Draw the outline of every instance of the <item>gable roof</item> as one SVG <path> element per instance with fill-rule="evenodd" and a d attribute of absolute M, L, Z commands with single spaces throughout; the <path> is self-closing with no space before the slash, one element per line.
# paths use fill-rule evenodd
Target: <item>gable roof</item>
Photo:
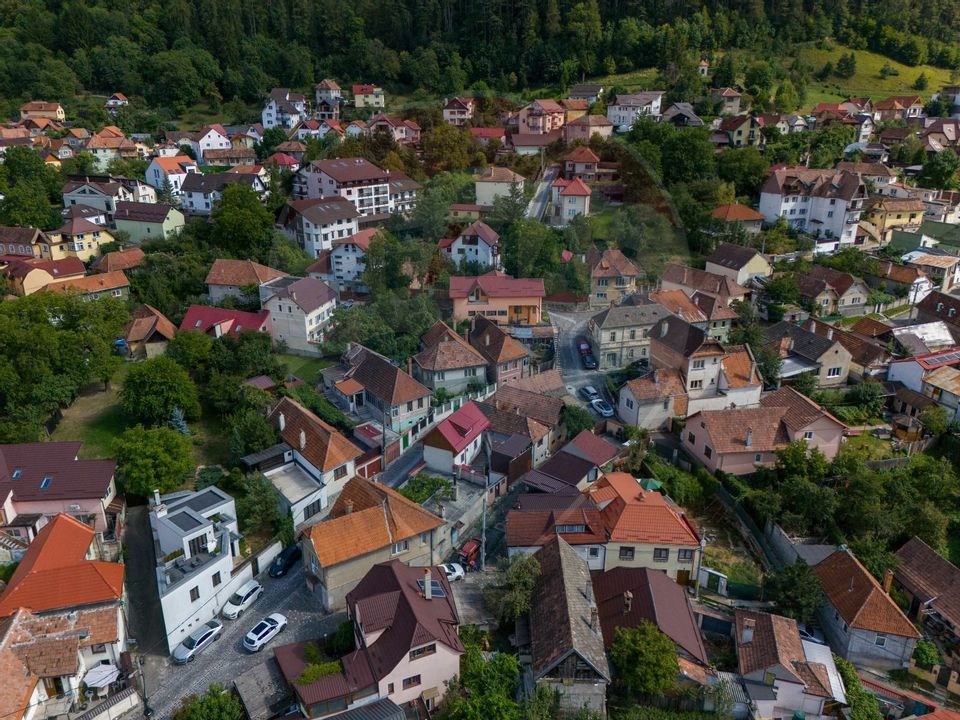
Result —
<path fill-rule="evenodd" d="M 304 532 L 312 543 L 321 567 L 328 568 L 354 559 L 401 541 L 443 526 L 444 521 L 387 486 L 356 476 L 347 482 L 326 519 L 308 528 Z"/>
<path fill-rule="evenodd" d="M 489 166 L 483 173 L 475 177 L 475 182 L 488 182 L 514 184 L 523 183 L 525 178 L 508 168 L 497 166 Z"/>
<path fill-rule="evenodd" d="M 851 274 L 843 272 L 821 265 L 812 265 L 805 275 L 825 282 L 835 290 L 841 296 L 846 293 L 849 289 L 860 282 Z"/>
<path fill-rule="evenodd" d="M 871 337 L 878 337 L 892 332 L 892 327 L 886 324 L 868 316 L 864 316 L 855 323 L 850 328 L 852 332 Z"/>
<path fill-rule="evenodd" d="M 385 357 L 361 345 L 354 343 L 346 351 L 345 356 L 349 368 L 344 375 L 345 379 L 352 378 L 361 384 L 366 391 L 392 406 L 432 395 L 430 390 L 394 365 Z"/>
<path fill-rule="evenodd" d="M 590 278 L 641 277 L 646 277 L 646 273 L 631 261 L 617 248 L 608 248 L 601 252 L 593 248 L 586 254 L 585 263 Z"/>
<path fill-rule="evenodd" d="M 730 453 L 769 453 L 785 447 L 791 442 L 783 419 L 787 411 L 787 407 L 762 405 L 754 407 L 742 407 L 700 411 L 689 417 L 687 427 L 691 429 L 697 428 L 706 431 L 710 441 L 710 445 L 717 454 Z"/>
<path fill-rule="evenodd" d="M 804 329 L 787 321 L 781 321 L 764 330 L 764 339 L 766 345 L 780 344 L 785 338 L 789 338 L 790 344 L 786 351 L 790 352 L 813 361 L 816 361 L 830 350 L 837 341 L 819 335 Z"/>
<path fill-rule="evenodd" d="M 755 222 L 764 220 L 764 216 L 755 210 L 747 206 L 737 203 L 733 203 L 719 206 L 712 211 L 711 217 L 726 222 Z M 712 258 L 721 248 L 717 248 L 708 260 L 720 264 L 724 264 Z M 752 255 L 742 262 L 740 267 L 755 254 L 758 252 L 754 249 Z M 730 243 L 722 243 L 720 247 L 731 245 Z M 741 247 L 745 250 L 752 249 L 741 246 L 732 246 L 735 247 Z"/>
<path fill-rule="evenodd" d="M 158 156 L 153 158 L 152 163 L 156 164 L 165 174 L 185 174 L 187 167 L 197 169 L 196 161 L 186 155 L 177 155 L 175 156 Z"/>
<path fill-rule="evenodd" d="M 859 174 L 831 169 L 812 169 L 800 166 L 779 168 L 769 174 L 761 189 L 761 193 L 768 193 L 782 195 L 798 195 L 836 199 L 851 200 L 857 197 L 866 197 L 866 190 Z"/>
<path fill-rule="evenodd" d="M 745 295 L 749 292 L 737 283 L 726 276 L 672 263 L 667 263 L 661 276 L 663 281 L 683 286 L 698 291 L 717 296 L 737 298 Z"/>
<path fill-rule="evenodd" d="M 610 682 L 610 672 L 599 628 L 591 628 L 591 615 L 596 605 L 585 595 L 585 589 L 590 583 L 590 573 L 585 560 L 577 554 L 569 544 L 557 535 L 533 555 L 540 564 L 541 570 L 532 593 L 530 609 L 530 628 L 532 651 L 532 668 L 535 680 L 542 677 L 571 654 L 576 655 L 596 673 L 597 681 Z"/>
<path fill-rule="evenodd" d="M 469 401 L 434 427 L 423 439 L 423 445 L 448 450 L 455 455 L 459 453 L 483 433 L 490 425 L 489 421 L 473 401 Z"/>
<path fill-rule="evenodd" d="M 424 347 L 422 351 L 413 357 L 413 361 L 422 369 L 432 371 L 438 371 L 481 366 L 487 364 L 485 358 L 446 324 L 439 320 L 421 337 L 421 342 Z"/>
<path fill-rule="evenodd" d="M 67 441 L 0 445 L 0 497 L 5 498 L 12 491 L 14 502 L 56 501 L 101 498 L 107 495 L 116 470 L 116 460 L 79 460 L 78 455 L 81 446 L 81 442 Z M 40 487 L 49 478 L 45 488 Z"/>
<path fill-rule="evenodd" d="M 823 322 L 809 318 L 801 325 L 803 329 L 825 337 L 829 336 L 844 347 L 851 355 L 852 360 L 859 365 L 865 367 L 885 365 L 892 359 L 892 355 L 885 347 L 838 327 L 831 326 Z"/>
<path fill-rule="evenodd" d="M 960 297 L 945 294 L 939 291 L 933 291 L 917 304 L 917 309 L 936 317 L 951 325 L 960 326 Z"/>
<path fill-rule="evenodd" d="M 584 506 L 574 507 L 520 509 L 516 508 L 509 510 L 506 517 L 506 543 L 509 548 L 523 547 L 528 548 L 545 546 L 551 539 L 561 535 L 569 545 L 606 544 L 606 536 L 600 512 L 588 502 Z M 577 494 L 567 495 L 548 494 L 548 497 L 561 497 L 570 505 L 581 496 Z M 562 526 L 568 526 L 561 532 L 557 528 Z M 583 530 L 572 530 L 581 526 Z"/>
<path fill-rule="evenodd" d="M 202 332 L 206 332 L 218 326 L 222 333 L 231 332 L 238 335 L 245 331 L 260 331 L 266 326 L 270 318 L 270 310 L 262 310 L 256 313 L 202 305 L 190 305 L 180 325 L 179 330 L 194 330 Z"/>
<path fill-rule="evenodd" d="M 124 337 L 127 342 L 136 342 L 147 341 L 156 333 L 168 340 L 172 340 L 176 333 L 176 326 L 158 310 L 145 303 L 132 312 L 130 321 L 124 327 Z"/>
<path fill-rule="evenodd" d="M 601 467 L 616 458 L 620 454 L 620 449 L 605 439 L 588 430 L 583 430 L 563 447 L 563 451 L 581 457 L 591 462 L 597 467 Z"/>
<path fill-rule="evenodd" d="M 655 291 L 649 294 L 649 299 L 665 308 L 668 312 L 691 324 L 708 321 L 708 317 L 686 293 L 680 289 Z"/>
<path fill-rule="evenodd" d="M 450 298 L 467 298 L 477 287 L 484 294 L 490 297 L 523 298 L 535 297 L 542 299 L 545 295 L 544 282 L 542 278 L 514 278 L 501 272 L 493 271 L 477 277 L 451 276 L 449 280 L 449 288 L 448 293 Z"/>
<path fill-rule="evenodd" d="M 310 314 L 336 300 L 336 293 L 326 282 L 314 277 L 297 278 L 289 277 L 281 277 L 264 285 L 268 294 L 262 304 L 265 304 L 274 298 L 284 299 L 296 305 L 306 314 Z"/>
<path fill-rule="evenodd" d="M 922 603 L 929 603 L 945 619 L 955 626 L 960 625 L 960 569 L 941 556 L 918 537 L 913 537 L 896 552 L 899 561 L 895 571 L 895 578 Z"/>
<path fill-rule="evenodd" d="M 599 158 L 587 145 L 582 145 L 577 147 L 567 155 L 564 159 L 566 162 L 589 163 L 599 163 Z"/>
<path fill-rule="evenodd" d="M 488 403 L 498 409 L 518 413 L 532 419 L 552 429 L 559 425 L 564 403 L 562 399 L 527 391 L 511 385 L 503 385 L 489 398 Z"/>
<path fill-rule="evenodd" d="M 162 203 L 152 203 L 125 201 L 119 201 L 116 206 L 116 210 L 114 214 L 114 220 L 124 220 L 134 222 L 161 223 L 165 221 L 167 217 L 175 208 L 170 205 Z"/>
<path fill-rule="evenodd" d="M 123 271 L 115 271 L 105 272 L 89 276 L 73 278 L 63 281 L 46 285 L 42 290 L 62 294 L 68 294 L 75 292 L 82 294 L 89 294 L 114 290 L 120 290 L 124 288 L 129 288 L 129 282 Z"/>
<path fill-rule="evenodd" d="M 844 548 L 836 551 L 812 568 L 813 573 L 819 578 L 825 594 L 830 603 L 851 628 L 918 639 L 920 635 L 889 595 L 885 593 L 877 581 L 850 551 Z"/>
<path fill-rule="evenodd" d="M 327 472 L 339 467 L 360 456 L 363 452 L 339 432 L 302 405 L 288 397 L 284 397 L 269 415 L 268 420 L 280 428 L 280 435 L 289 446 L 296 450 L 321 472 Z"/>
<path fill-rule="evenodd" d="M 671 316 L 667 309 L 654 303 L 635 305 L 622 305 L 610 307 L 593 316 L 591 320 L 598 327 L 604 329 L 633 327 L 652 326 L 665 317 Z"/>
<path fill-rule="evenodd" d="M 118 602 L 123 594 L 124 565 L 84 559 L 96 534 L 93 528 L 61 513 L 43 527 L 31 544 L 0 597 L 0 617 L 6 617 L 20 608 L 27 608 L 36 612 Z"/>
<path fill-rule="evenodd" d="M 500 409 L 495 405 L 484 402 L 478 402 L 477 406 L 489 420 L 491 431 L 507 435 L 517 435 L 528 438 L 535 443 L 549 432 L 550 428 L 542 423 L 506 408 Z"/>
<path fill-rule="evenodd" d="M 667 398 L 674 397 L 677 404 L 675 411 L 678 416 L 686 416 L 687 405 L 685 384 L 678 370 L 665 368 L 657 368 L 642 377 L 630 380 L 624 386 L 638 403 L 661 402 Z"/>
<path fill-rule="evenodd" d="M 97 258 L 92 264 L 93 268 L 101 272 L 110 272 L 120 270 L 125 270 L 137 267 L 143 262 L 145 255 L 142 249 L 137 247 L 126 250 L 110 252 L 104 254 Z"/>
<path fill-rule="evenodd" d="M 523 377 L 506 380 L 504 384 L 509 384 L 531 392 L 549 395 L 557 394 L 564 395 L 566 394 L 565 384 L 562 376 L 556 368 L 549 369 Z M 520 348 L 526 353 L 521 344 Z"/>
<path fill-rule="evenodd" d="M 808 426 L 812 423 L 822 418 L 827 418 L 843 428 L 847 426 L 821 406 L 801 393 L 788 386 L 784 386 L 779 389 L 763 396 L 760 401 L 761 406 L 772 408 L 786 408 L 782 420 L 791 431 L 796 432 Z"/>
<path fill-rule="evenodd" d="M 730 269 L 739 270 L 746 266 L 748 263 L 760 254 L 756 249 L 749 247 L 724 242 L 719 245 L 707 259 L 707 262 L 722 266 Z M 716 217 L 716 211 L 714 211 L 714 217 Z"/>
<path fill-rule="evenodd" d="M 240 287 L 252 285 L 257 286 L 276 278 L 287 277 L 286 273 L 249 260 L 238 260 L 218 258 L 213 263 L 204 281 L 208 285 L 233 286 Z"/>
<path fill-rule="evenodd" d="M 735 616 L 735 639 L 740 675 L 747 675 L 768 670 L 780 666 L 793 676 L 794 681 L 803 682 L 802 676 L 795 664 L 807 662 L 796 622 L 789 618 L 768 613 L 737 610 Z M 749 642 L 743 642 L 744 631 L 747 626 L 753 628 L 753 635 Z"/>
<path fill-rule="evenodd" d="M 379 182 L 386 182 L 389 178 L 390 172 L 383 170 L 366 159 L 354 157 L 355 158 L 346 158 L 322 160 L 316 160 L 311 163 L 311 167 L 317 171 L 325 173 L 338 183 Z"/>
<path fill-rule="evenodd" d="M 661 343 L 687 358 L 705 346 L 713 346 L 717 353 L 722 353 L 722 346 L 718 341 L 708 340 L 705 331 L 679 318 L 670 316 L 662 319 L 651 328 L 649 335 L 652 343 Z"/>
<path fill-rule="evenodd" d="M 500 238 L 499 234 L 484 222 L 477 220 L 472 223 L 461 231 L 458 237 L 473 236 L 480 238 L 486 244 L 492 248 L 497 246 Z"/>
<path fill-rule="evenodd" d="M 647 544 L 663 543 L 685 546 L 698 546 L 700 542 L 699 534 L 684 513 L 669 499 L 657 492 L 646 491 L 634 477 L 624 472 L 612 472 L 605 475 L 585 491 L 601 511 L 610 541 L 637 542 Z"/>
<path fill-rule="evenodd" d="M 474 319 L 469 335 L 469 341 L 472 347 L 480 353 L 487 361 L 499 363 L 526 358 L 529 354 L 528 350 L 520 343 L 505 331 L 495 322 L 482 315 L 477 315 Z"/>
<path fill-rule="evenodd" d="M 566 180 L 562 178 L 557 178 L 552 185 L 560 188 L 559 195 L 563 197 L 588 197 L 592 194 L 589 186 L 580 178 L 578 177 L 571 180 Z"/>

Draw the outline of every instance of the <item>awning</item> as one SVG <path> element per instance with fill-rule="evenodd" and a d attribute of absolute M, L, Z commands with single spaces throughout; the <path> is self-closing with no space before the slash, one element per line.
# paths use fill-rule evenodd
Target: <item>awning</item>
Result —
<path fill-rule="evenodd" d="M 101 664 L 93 667 L 87 672 L 83 679 L 83 683 L 90 688 L 102 688 L 107 686 L 116 680 L 119 675 L 119 669 L 113 664 Z"/>
<path fill-rule="evenodd" d="M 421 695 L 424 700 L 428 700 L 438 698 L 439 694 L 438 688 L 434 687 L 424 690 Z"/>

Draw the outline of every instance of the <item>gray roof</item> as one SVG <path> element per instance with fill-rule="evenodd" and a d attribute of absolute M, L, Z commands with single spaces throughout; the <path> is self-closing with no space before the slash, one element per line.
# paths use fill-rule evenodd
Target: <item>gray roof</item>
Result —
<path fill-rule="evenodd" d="M 816 362 L 834 345 L 836 341 L 821 336 L 803 329 L 786 321 L 781 321 L 766 329 L 764 333 L 765 343 L 777 342 L 786 337 L 790 337 L 792 341 L 791 353 Z"/>
<path fill-rule="evenodd" d="M 335 716 L 336 720 L 404 720 L 405 716 L 404 711 L 391 700 L 389 698 L 385 698 L 370 704 L 357 707 Z"/>
<path fill-rule="evenodd" d="M 642 107 L 649 105 L 665 94 L 664 91 L 644 91 L 630 94 L 617 95 L 615 105 Z"/>
<path fill-rule="evenodd" d="M 119 201 L 116 207 L 115 220 L 124 220 L 153 223 L 161 223 L 165 221 L 170 211 L 174 209 L 171 205 L 160 203 L 148 203 L 124 201 Z"/>
<path fill-rule="evenodd" d="M 663 318 L 672 316 L 669 312 L 659 304 L 651 303 L 640 305 L 616 306 L 603 310 L 591 319 L 602 329 L 643 326 L 652 326 Z"/>
<path fill-rule="evenodd" d="M 719 245 L 707 259 L 707 261 L 728 268 L 738 270 L 742 268 L 751 260 L 760 253 L 754 248 L 724 242 Z"/>
<path fill-rule="evenodd" d="M 274 297 L 290 300 L 307 314 L 311 313 L 336 299 L 336 294 L 324 281 L 311 277 L 302 278 L 282 277 L 271 281 L 264 286 L 269 298 Z"/>
<path fill-rule="evenodd" d="M 650 337 L 687 357 L 697 350 L 705 342 L 706 336 L 703 330 L 679 318 L 668 316 L 657 322 L 650 332 Z"/>
<path fill-rule="evenodd" d="M 234 684 L 250 720 L 268 720 L 289 707 L 293 700 L 293 694 L 286 683 L 276 660 L 272 657 L 264 662 L 244 672 L 234 679 Z"/>

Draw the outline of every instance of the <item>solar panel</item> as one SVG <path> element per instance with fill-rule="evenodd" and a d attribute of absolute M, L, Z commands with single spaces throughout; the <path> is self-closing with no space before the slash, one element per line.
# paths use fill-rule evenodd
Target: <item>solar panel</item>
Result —
<path fill-rule="evenodd" d="M 439 581 L 435 580 L 431 580 L 431 596 L 435 598 L 441 598 L 445 597 L 445 593 Z M 423 579 L 417 580 L 418 587 L 421 593 L 424 593 L 425 587 L 425 583 Z"/>

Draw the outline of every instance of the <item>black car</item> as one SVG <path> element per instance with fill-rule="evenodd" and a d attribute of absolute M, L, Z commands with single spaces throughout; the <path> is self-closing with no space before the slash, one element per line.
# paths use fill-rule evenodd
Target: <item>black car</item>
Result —
<path fill-rule="evenodd" d="M 300 545 L 296 544 L 287 547 L 274 559 L 269 569 L 269 576 L 275 578 L 284 577 L 290 570 L 302 557 L 302 553 Z"/>
<path fill-rule="evenodd" d="M 584 368 L 590 370 L 597 369 L 598 366 L 595 357 L 589 353 L 582 355 L 582 363 Z"/>

